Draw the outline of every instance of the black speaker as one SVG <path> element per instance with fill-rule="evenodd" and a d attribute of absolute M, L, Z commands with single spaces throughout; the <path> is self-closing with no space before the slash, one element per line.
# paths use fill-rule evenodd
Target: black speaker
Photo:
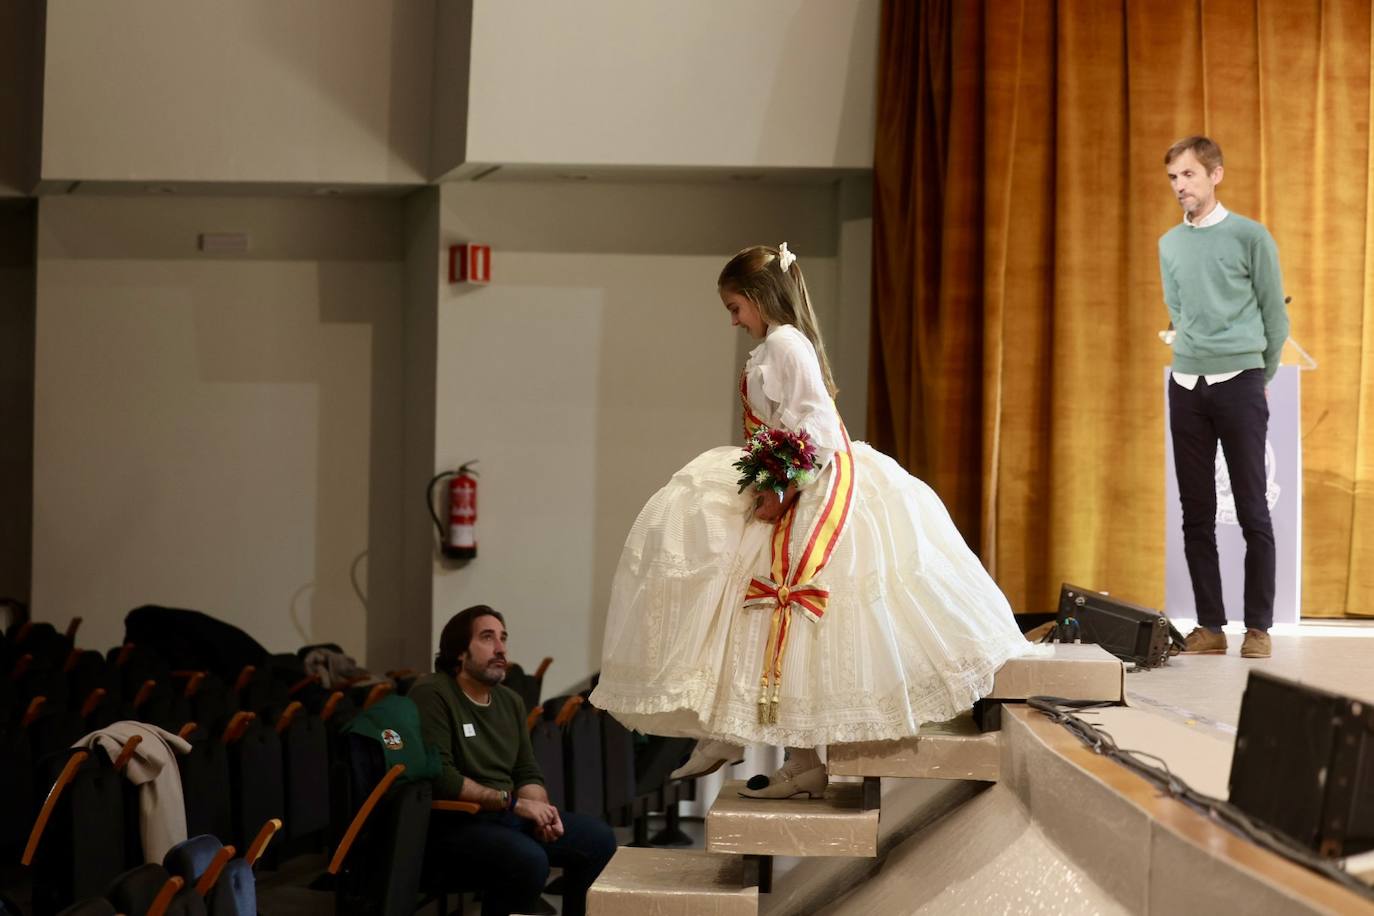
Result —
<path fill-rule="evenodd" d="M 1081 641 L 1100 645 L 1116 657 L 1149 668 L 1165 664 L 1176 646 L 1181 649 L 1184 639 L 1163 615 L 1154 610 L 1125 602 L 1086 588 L 1064 583 L 1061 587 L 1056 635 L 1057 640 L 1063 642 Z"/>
<path fill-rule="evenodd" d="M 1374 849 L 1374 705 L 1291 681 L 1252 669 L 1243 697 L 1229 781 L 1230 801 L 1236 808 L 1323 855 L 1346 856 Z"/>

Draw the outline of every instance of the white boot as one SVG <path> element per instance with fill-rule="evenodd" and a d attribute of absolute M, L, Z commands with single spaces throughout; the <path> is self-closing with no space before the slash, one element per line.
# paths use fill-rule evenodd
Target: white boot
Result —
<path fill-rule="evenodd" d="M 792 798 L 803 794 L 810 798 L 822 798 L 829 783 L 827 769 L 814 748 L 787 748 L 787 762 L 769 777 L 757 776 L 750 779 L 746 787 L 739 791 L 742 797 L 769 799 Z"/>
<path fill-rule="evenodd" d="M 669 775 L 670 780 L 692 779 L 712 773 L 724 765 L 732 765 L 742 762 L 744 754 L 743 747 L 726 742 L 709 739 L 699 740 L 687 762 Z"/>

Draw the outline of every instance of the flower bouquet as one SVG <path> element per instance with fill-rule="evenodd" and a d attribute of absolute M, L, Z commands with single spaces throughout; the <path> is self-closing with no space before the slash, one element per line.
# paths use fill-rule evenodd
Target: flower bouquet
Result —
<path fill-rule="evenodd" d="M 817 457 L 814 445 L 805 431 L 795 433 L 782 429 L 760 427 L 745 443 L 743 455 L 732 465 L 741 472 L 738 489 L 741 493 L 751 485 L 760 492 L 774 492 L 780 499 L 791 483 L 803 487 L 815 478 L 817 471 Z"/>

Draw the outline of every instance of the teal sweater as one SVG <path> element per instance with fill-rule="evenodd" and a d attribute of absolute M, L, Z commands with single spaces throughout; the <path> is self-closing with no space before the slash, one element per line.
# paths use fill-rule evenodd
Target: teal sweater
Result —
<path fill-rule="evenodd" d="M 481 707 L 468 699 L 451 675 L 434 673 L 420 677 L 407 693 L 418 709 L 425 743 L 437 748 L 442 765 L 440 774 L 434 782 L 435 798 L 458 799 L 465 778 L 489 788 L 511 792 L 527 784 L 543 784 L 543 778 L 533 754 L 528 732 L 524 704 L 519 695 L 504 686 L 492 687 L 490 705 Z"/>
<path fill-rule="evenodd" d="M 1179 223 L 1159 239 L 1159 254 L 1165 301 L 1176 332 L 1173 348 L 1173 370 L 1198 376 L 1263 367 L 1267 382 L 1277 373 L 1280 353 L 1289 331 L 1277 247 L 1264 225 L 1231 212 L 1220 223 L 1200 229 Z"/>

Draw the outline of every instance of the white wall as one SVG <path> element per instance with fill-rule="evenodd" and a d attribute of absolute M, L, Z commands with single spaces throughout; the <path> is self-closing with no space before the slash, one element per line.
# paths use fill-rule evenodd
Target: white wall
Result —
<path fill-rule="evenodd" d="M 43 198 L 39 216 L 34 473 L 33 607 L 36 618 L 58 621 L 83 615 L 82 644 L 104 647 L 121 641 L 123 614 L 144 602 L 203 609 L 243 628 L 273 651 L 289 651 L 308 641 L 332 640 L 367 658 L 367 615 L 395 616 L 399 599 L 399 533 L 400 493 L 402 311 L 401 202 L 394 200 L 83 198 Z M 196 252 L 196 232 L 243 229 L 253 240 L 248 257 L 210 258 Z M 354 575 L 368 598 L 367 610 L 354 592 Z"/>
<path fill-rule="evenodd" d="M 692 0 L 688 2 L 641 2 L 637 0 L 583 0 L 577 3 L 523 3 L 506 0 L 474 0 L 467 161 L 487 163 L 564 163 L 635 166 L 872 168 L 879 0 Z"/>
<path fill-rule="evenodd" d="M 839 273 L 838 308 L 834 328 L 827 328 L 827 344 L 839 393 L 837 402 L 851 438 L 863 441 L 867 436 L 868 378 L 871 329 L 872 245 L 872 181 L 870 176 L 844 178 L 840 183 L 838 201 L 839 236 L 838 247 Z"/>
<path fill-rule="evenodd" d="M 46 179 L 344 183 L 420 183 L 427 179 L 435 0 L 141 0 L 131 3 L 48 0 L 42 177 Z"/>
<path fill-rule="evenodd" d="M 869 169 L 873 150 L 879 0 L 694 0 L 690 3 L 590 0 L 570 4 L 472 0 L 140 0 L 136 3 L 47 0 L 41 177 L 46 181 L 265 182 L 320 184 L 420 184 L 465 163 L 648 167 Z"/>
<path fill-rule="evenodd" d="M 706 448 L 737 442 L 737 375 L 751 343 L 731 326 L 715 292 L 715 278 L 728 257 L 747 244 L 787 240 L 798 253 L 818 307 L 827 317 L 836 311 L 838 223 L 836 186 L 766 186 L 507 183 L 443 185 L 441 231 L 446 243 L 471 239 L 492 244 L 494 283 L 484 288 L 447 287 L 440 298 L 436 452 L 440 468 L 480 458 L 479 558 L 461 568 L 434 567 L 434 637 L 452 614 L 474 603 L 488 603 L 508 614 L 514 660 L 531 665 L 547 654 L 556 658 L 549 689 L 569 685 L 598 667 L 610 581 L 626 534 L 642 504 L 676 469 Z"/>

